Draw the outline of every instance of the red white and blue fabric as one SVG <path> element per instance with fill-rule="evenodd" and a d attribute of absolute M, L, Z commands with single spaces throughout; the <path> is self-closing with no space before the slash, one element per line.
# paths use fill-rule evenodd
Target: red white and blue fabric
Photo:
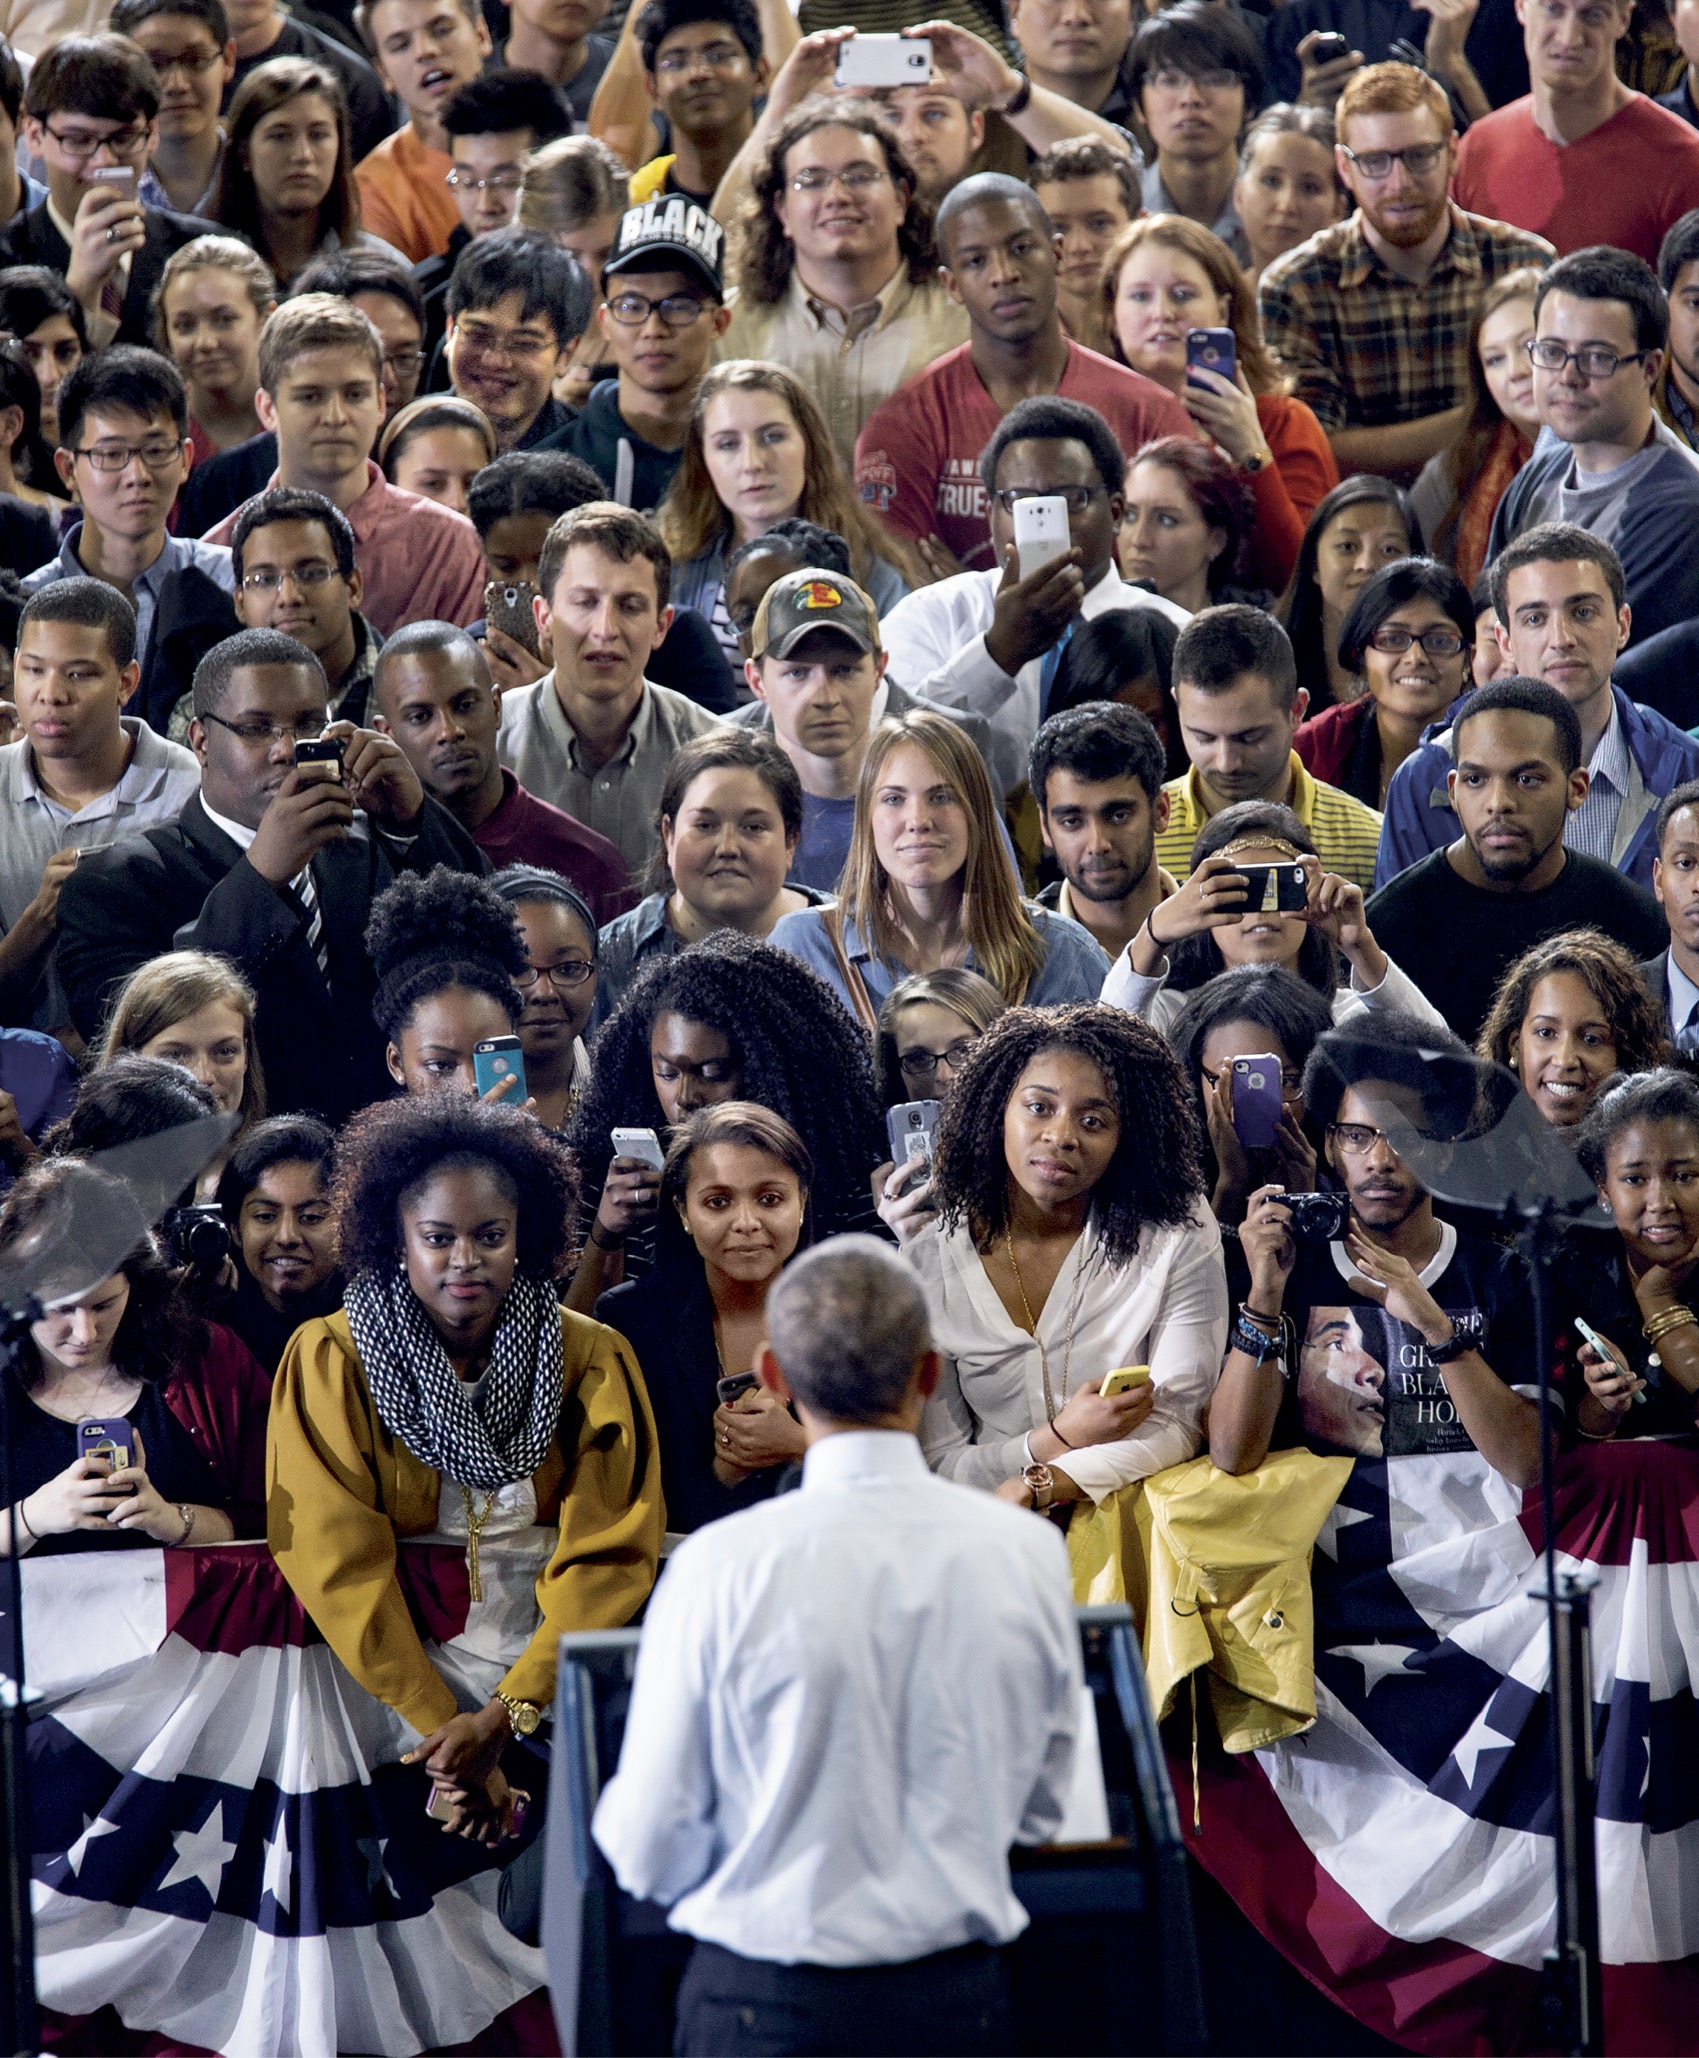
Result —
<path fill-rule="evenodd" d="M 1546 1614 L 1538 1600 L 1543 1542 L 1538 1493 L 1521 1496 L 1472 1453 L 1360 1461 L 1315 1550 L 1317 1722 L 1309 1732 L 1243 1760 L 1216 1759 L 1204 1777 L 1194 1850 L 1267 1937 L 1309 1978 L 1378 2033 L 1417 2052 L 1496 2053 L 1547 2048 L 1539 1995 L 1541 1956 L 1555 1938 L 1555 1871 Z M 1639 1440 L 1585 1448 L 1560 1462 L 1556 1493 L 1558 1568 L 1593 1568 L 1593 1697 L 1598 1776 L 1598 1856 L 1608 2050 L 1642 2053 L 1693 2051 L 1699 2014 L 1699 1768 L 1699 1451 Z M 1175 1782 L 1184 1795 L 1191 1769 L 1175 1759 Z"/>
<path fill-rule="evenodd" d="M 396 1762 L 417 1736 L 354 1681 L 310 1627 L 263 1544 L 194 1550 L 74 1554 L 23 1563 L 27 1678 L 40 1695 L 27 1735 L 39 1986 L 50 2045 L 77 2019 L 111 2005 L 129 2029 L 154 2032 L 171 2048 L 257 2058 L 361 2052 L 397 2058 L 458 2047 L 553 2051 L 542 1954 L 510 1937 L 496 1918 L 497 1873 L 490 1854 L 426 1819 L 423 1773 Z M 465 1551 L 456 1545 L 402 1543 L 399 1575 L 433 1659 L 469 1705 L 488 1694 L 481 1661 L 466 1650 L 469 1616 Z M 525 1600 L 524 1567 L 508 1582 L 492 1553 L 484 1574 L 495 1604 Z"/>

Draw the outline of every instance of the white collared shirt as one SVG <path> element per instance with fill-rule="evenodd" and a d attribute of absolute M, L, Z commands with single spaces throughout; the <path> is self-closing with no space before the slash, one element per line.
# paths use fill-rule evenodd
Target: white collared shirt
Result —
<path fill-rule="evenodd" d="M 984 636 L 992 624 L 1001 568 L 959 574 L 913 591 L 884 618 L 880 630 L 889 659 L 889 675 L 911 694 L 985 716 L 991 725 L 990 766 L 1004 793 L 1012 792 L 1026 776 L 1028 750 L 1039 725 L 1046 665 L 1054 670 L 1054 652 L 1028 662 L 1012 679 L 988 653 Z M 1125 583 L 1112 562 L 1085 595 L 1080 616 L 1087 621 L 1110 609 L 1142 607 L 1161 613 L 1179 629 L 1191 618 L 1185 610 L 1151 592 Z"/>
<path fill-rule="evenodd" d="M 912 1436 L 872 1431 L 829 1435 L 808 1449 L 803 1486 L 689 1535 L 669 1560 L 646 1617 L 621 1762 L 595 1813 L 594 1834 L 626 1892 L 671 1905 L 671 1927 L 756 1960 L 847 1967 L 901 1962 L 971 1943 L 1007 1943 L 1028 1921 L 1009 1883 L 1008 1847 L 1050 1837 L 1063 1818 L 1078 1722 L 1081 1666 L 1066 1548 L 1057 1530 L 1025 1511 L 932 1477 Z"/>

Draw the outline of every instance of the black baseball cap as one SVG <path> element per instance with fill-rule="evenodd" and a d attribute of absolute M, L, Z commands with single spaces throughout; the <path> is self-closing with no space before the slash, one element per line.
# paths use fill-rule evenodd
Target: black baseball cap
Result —
<path fill-rule="evenodd" d="M 717 301 L 723 298 L 722 262 L 724 229 L 702 206 L 677 196 L 657 196 L 625 212 L 602 275 L 604 283 L 622 272 L 680 270 L 693 273 Z"/>

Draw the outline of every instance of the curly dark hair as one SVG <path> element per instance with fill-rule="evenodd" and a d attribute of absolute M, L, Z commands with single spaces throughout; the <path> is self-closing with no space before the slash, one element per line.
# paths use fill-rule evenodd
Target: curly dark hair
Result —
<path fill-rule="evenodd" d="M 175 1373 L 198 1365 L 208 1346 L 209 1334 L 149 1236 L 113 1267 L 129 1282 L 130 1296 L 112 1344 L 112 1363 L 123 1375 L 160 1386 Z M 123 1204 L 123 1187 L 112 1176 L 73 1156 L 43 1160 L 30 1168 L 13 1185 L 0 1212 L 0 1254 L 6 1253 L 38 1224 L 50 1239 L 58 1210 L 72 1201 L 80 1188 L 99 1205 L 109 1193 L 114 1203 Z M 42 1385 L 46 1373 L 32 1338 L 24 1336 L 16 1362 L 18 1377 L 26 1393 Z"/>
<path fill-rule="evenodd" d="M 725 930 L 642 969 L 591 1042 L 592 1074 L 572 1116 L 567 1140 L 587 1178 L 599 1181 L 607 1165 L 614 1126 L 665 1128 L 651 1070 L 650 1037 L 654 1021 L 663 1012 L 674 1012 L 724 1034 L 743 1075 L 738 1098 L 760 1103 L 794 1127 L 816 1166 L 812 1200 L 819 1235 L 833 1234 L 868 1217 L 870 1171 L 886 1154 L 867 1041 L 825 982 L 800 961 L 764 942 Z"/>
<path fill-rule="evenodd" d="M 1506 968 L 1476 1042 L 1476 1054 L 1514 1070 L 1518 1039 L 1536 988 L 1545 978 L 1570 972 L 1582 980 L 1609 1024 L 1621 1074 L 1635 1074 L 1666 1064 L 1672 1055 L 1662 1002 L 1655 999 L 1640 976 L 1634 956 L 1599 929 L 1585 928 L 1560 933 L 1532 946 Z"/>
<path fill-rule="evenodd" d="M 339 1139 L 330 1196 L 338 1218 L 343 1270 L 351 1278 L 362 1272 L 388 1271 L 403 1262 L 401 1208 L 422 1183 L 443 1168 L 485 1167 L 514 1195 L 518 1212 L 518 1268 L 529 1277 L 552 1279 L 565 1268 L 578 1198 L 578 1178 L 570 1156 L 560 1142 L 527 1114 L 441 1092 L 389 1100 L 366 1108 L 354 1117 Z"/>
<path fill-rule="evenodd" d="M 1597 1184 L 1604 1181 L 1609 1145 L 1630 1125 L 1658 1122 L 1686 1122 L 1699 1134 L 1699 1080 L 1689 1070 L 1666 1066 L 1631 1076 L 1617 1075 L 1607 1082 L 1575 1133 L 1575 1148 L 1582 1167 Z"/>
<path fill-rule="evenodd" d="M 911 283 L 919 287 L 934 278 L 938 261 L 930 205 L 919 197 L 917 176 L 889 119 L 876 102 L 817 94 L 802 103 L 780 125 L 754 174 L 742 217 L 742 239 L 738 282 L 740 291 L 757 305 L 775 305 L 784 297 L 794 266 L 794 248 L 778 217 L 776 204 L 786 189 L 785 161 L 791 148 L 821 128 L 842 126 L 873 136 L 880 144 L 892 182 L 906 190 L 906 207 L 896 237 Z"/>
<path fill-rule="evenodd" d="M 1003 1141 L 1005 1111 L 1024 1068 L 1046 1051 L 1063 1050 L 1095 1063 L 1108 1085 L 1121 1123 L 1120 1144 L 1092 1196 L 1092 1215 L 1108 1256 L 1117 1266 L 1131 1262 L 1145 1227 L 1181 1225 L 1205 1194 L 1204 1141 L 1188 1080 L 1167 1041 L 1149 1025 L 1118 1009 L 1095 1002 L 1057 1008 L 1020 1007 L 1009 1010 L 976 1042 L 966 1056 L 942 1119 L 937 1141 L 935 1186 L 941 1221 L 946 1230 L 967 1226 L 982 1251 L 1002 1232 L 1010 1217 L 1010 1173 Z"/>
<path fill-rule="evenodd" d="M 375 899 L 364 938 L 379 982 L 373 1005 L 374 1020 L 387 1038 L 396 1042 L 420 1003 L 452 987 L 481 992 L 498 1002 L 516 1028 L 524 1005 L 514 980 L 529 968 L 523 935 L 512 907 L 488 881 L 438 865 L 429 874 L 403 873 Z"/>

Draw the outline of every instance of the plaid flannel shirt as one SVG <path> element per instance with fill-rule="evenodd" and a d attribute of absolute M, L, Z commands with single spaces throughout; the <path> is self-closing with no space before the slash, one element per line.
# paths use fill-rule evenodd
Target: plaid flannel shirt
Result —
<path fill-rule="evenodd" d="M 1424 284 L 1412 284 L 1388 270 L 1369 245 L 1358 212 L 1274 260 L 1261 277 L 1259 296 L 1267 345 L 1296 381 L 1296 396 L 1313 410 L 1325 430 L 1394 425 L 1419 420 L 1461 404 L 1469 396 L 1468 335 L 1485 289 L 1520 266 L 1545 267 L 1555 256 L 1552 244 L 1538 236 L 1453 207 L 1451 236 Z"/>

